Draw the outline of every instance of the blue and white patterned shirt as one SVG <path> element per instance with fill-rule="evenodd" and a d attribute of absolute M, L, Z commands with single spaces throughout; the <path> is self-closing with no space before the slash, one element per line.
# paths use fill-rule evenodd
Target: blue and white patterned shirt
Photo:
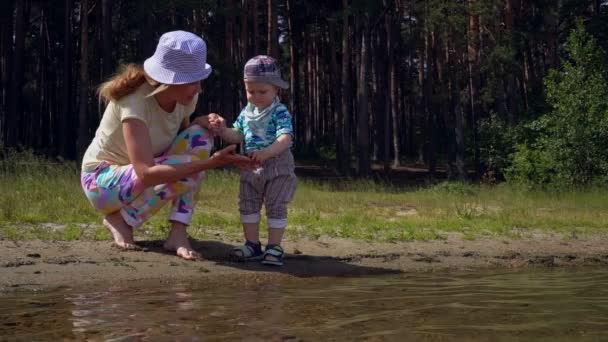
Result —
<path fill-rule="evenodd" d="M 293 137 L 294 135 L 292 121 L 292 117 L 285 105 L 280 104 L 274 108 L 265 131 L 265 136 L 259 136 L 251 129 L 253 120 L 251 120 L 245 115 L 247 107 L 243 108 L 236 120 L 233 126 L 244 136 L 244 148 L 245 152 L 260 150 L 272 145 L 279 136 L 285 134 L 290 134 L 292 137 L 291 148 L 293 145 Z"/>

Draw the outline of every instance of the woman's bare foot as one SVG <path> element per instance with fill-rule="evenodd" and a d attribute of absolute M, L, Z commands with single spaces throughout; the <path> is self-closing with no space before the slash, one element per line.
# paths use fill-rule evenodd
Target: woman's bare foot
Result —
<path fill-rule="evenodd" d="M 186 225 L 178 222 L 172 222 L 172 228 L 168 238 L 163 246 L 164 249 L 173 252 L 175 252 L 177 256 L 182 258 L 186 260 L 198 260 L 202 259 L 201 254 L 195 251 L 191 246 L 187 236 L 186 229 Z"/>
<path fill-rule="evenodd" d="M 106 216 L 103 221 L 104 226 L 111 232 L 114 240 L 114 244 L 116 247 L 129 250 L 134 249 L 138 249 L 138 247 L 135 243 L 133 237 L 133 232 L 132 227 L 127 224 L 121 216 L 120 212 L 117 212 Z"/>

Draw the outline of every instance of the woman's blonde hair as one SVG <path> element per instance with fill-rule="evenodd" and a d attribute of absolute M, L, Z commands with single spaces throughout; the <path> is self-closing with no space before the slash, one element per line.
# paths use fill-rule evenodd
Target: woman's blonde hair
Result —
<path fill-rule="evenodd" d="M 147 82 L 157 89 L 152 93 L 155 94 L 169 87 L 168 86 L 155 81 L 149 77 L 141 66 L 134 64 L 128 64 L 121 67 L 121 70 L 116 74 L 98 87 L 98 93 L 101 99 L 107 102 L 112 101 L 117 101 L 126 96 L 132 93 L 145 82 Z"/>

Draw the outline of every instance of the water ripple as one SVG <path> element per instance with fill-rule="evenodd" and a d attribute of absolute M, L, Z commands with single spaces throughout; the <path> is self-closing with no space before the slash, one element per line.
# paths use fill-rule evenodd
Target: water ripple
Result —
<path fill-rule="evenodd" d="M 544 269 L 513 272 L 435 273 L 410 274 L 399 277 L 365 278 L 328 278 L 261 285 L 257 287 L 240 288 L 235 285 L 211 289 L 187 283 L 169 287 L 115 287 L 100 291 L 82 291 L 68 290 L 61 292 L 0 295 L 0 336 L 23 339 L 142 340 L 152 339 L 191 340 L 251 339 L 324 340 L 330 339 L 345 340 L 361 339 L 402 341 L 447 339 L 462 340 L 511 340 L 596 340 L 608 335 L 608 270 L 599 269 L 569 270 L 565 269 L 551 270 Z"/>

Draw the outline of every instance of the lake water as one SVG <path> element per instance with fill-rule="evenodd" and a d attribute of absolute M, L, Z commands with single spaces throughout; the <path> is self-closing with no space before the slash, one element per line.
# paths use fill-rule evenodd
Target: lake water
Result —
<path fill-rule="evenodd" d="M 64 289 L 43 293 L 0 293 L 0 340 L 57 340 L 61 339 L 131 341 L 159 340 L 202 341 L 226 340 L 321 341 L 452 341 L 608 341 L 608 269 L 529 269 L 524 271 L 434 273 L 414 273 L 388 277 L 354 278 L 310 278 L 242 285 L 232 283 L 225 286 L 208 286 L 192 282 L 177 284 L 134 284 L 103 289 Z"/>

